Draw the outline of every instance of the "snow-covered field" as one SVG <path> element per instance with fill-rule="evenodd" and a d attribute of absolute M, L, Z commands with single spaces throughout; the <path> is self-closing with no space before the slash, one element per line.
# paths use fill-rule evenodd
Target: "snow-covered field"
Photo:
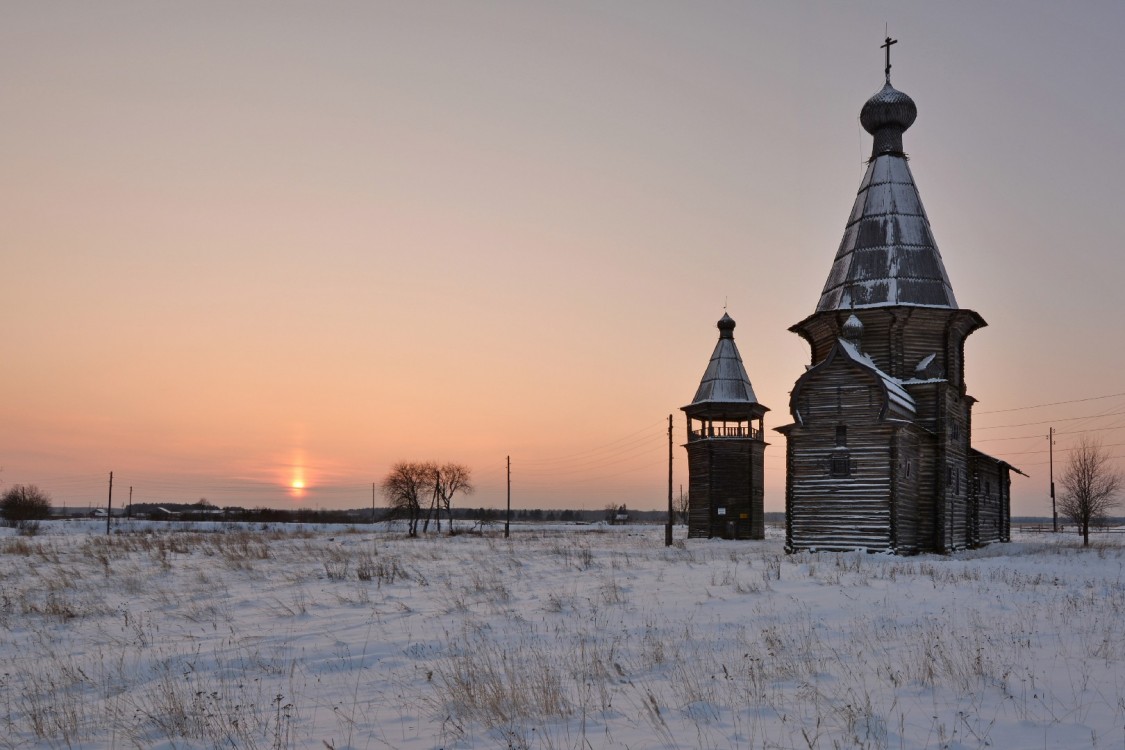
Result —
<path fill-rule="evenodd" d="M 1125 735 L 1125 535 L 1098 536 L 1097 547 L 1082 551 L 1075 536 L 1032 535 L 969 554 L 899 558 L 858 553 L 784 554 L 776 535 L 764 542 L 681 541 L 666 549 L 661 527 L 514 527 L 512 537 L 466 535 L 412 540 L 379 527 L 213 529 L 134 525 L 107 537 L 99 523 L 46 523 L 36 537 L 0 536 L 0 747 L 329 748 L 1122 748 Z"/>

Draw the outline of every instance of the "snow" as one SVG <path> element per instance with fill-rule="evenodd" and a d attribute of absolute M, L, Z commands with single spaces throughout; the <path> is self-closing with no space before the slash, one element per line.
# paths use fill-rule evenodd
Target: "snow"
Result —
<path fill-rule="evenodd" d="M 837 340 L 839 345 L 849 358 L 873 371 L 885 384 L 889 399 L 907 413 L 914 414 L 916 410 L 916 406 L 914 400 L 898 380 L 880 370 L 868 354 L 862 353 L 853 343 L 841 338 Z"/>
<path fill-rule="evenodd" d="M 661 526 L 515 526 L 510 541 L 498 533 L 410 539 L 386 527 L 242 527 L 132 523 L 106 537 L 103 522 L 46 522 L 37 537 L 0 536 L 0 703 L 3 747 L 660 748 L 1019 748 L 1120 747 L 1125 739 L 1125 535 L 1105 534 L 1087 551 L 1075 535 L 1018 534 L 1015 542 L 952 555 L 906 558 L 858 553 L 783 553 L 780 530 L 771 528 L 764 543 L 681 539 L 666 549 Z"/>

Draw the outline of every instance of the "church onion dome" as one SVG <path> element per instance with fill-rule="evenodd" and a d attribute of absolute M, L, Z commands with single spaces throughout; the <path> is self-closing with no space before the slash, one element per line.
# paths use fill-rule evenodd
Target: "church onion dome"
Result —
<path fill-rule="evenodd" d="M 720 332 L 720 338 L 728 338 L 733 339 L 733 331 L 736 325 L 735 321 L 725 312 L 723 316 L 716 324 Z"/>
<path fill-rule="evenodd" d="M 690 405 L 683 409 L 693 412 L 712 407 L 757 405 L 757 399 L 733 337 L 735 321 L 725 313 L 717 324 L 719 337 L 695 395 Z M 763 412 L 767 409 L 758 406 Z"/>
<path fill-rule="evenodd" d="M 864 327 L 858 317 L 852 314 L 845 322 L 841 330 L 843 339 L 853 345 L 858 351 L 860 348 Z"/>
<path fill-rule="evenodd" d="M 874 137 L 872 159 L 884 153 L 903 154 L 902 133 L 913 124 L 917 116 L 917 108 L 913 100 L 906 94 L 895 89 L 888 80 L 884 87 L 865 103 L 860 114 L 860 121 L 864 129 Z"/>

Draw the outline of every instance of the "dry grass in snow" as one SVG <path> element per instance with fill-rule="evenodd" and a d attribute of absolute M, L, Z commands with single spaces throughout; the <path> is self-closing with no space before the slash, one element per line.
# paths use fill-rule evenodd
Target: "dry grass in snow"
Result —
<path fill-rule="evenodd" d="M 1125 551 L 1116 540 L 1082 551 L 1078 538 L 1042 536 L 948 557 L 898 558 L 857 553 L 782 554 L 778 538 L 756 543 L 689 540 L 665 549 L 661 527 L 518 529 L 510 540 L 470 535 L 412 540 L 386 530 L 183 530 L 135 525 L 108 537 L 74 524 L 44 524 L 41 537 L 0 537 L 0 747 L 321 748 L 1118 748 L 1125 744 Z"/>

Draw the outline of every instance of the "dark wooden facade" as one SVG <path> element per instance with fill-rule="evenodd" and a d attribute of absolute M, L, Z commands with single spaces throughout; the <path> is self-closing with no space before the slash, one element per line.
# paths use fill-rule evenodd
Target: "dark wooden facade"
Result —
<path fill-rule="evenodd" d="M 786 548 L 790 551 L 819 549 L 888 551 L 907 554 L 925 551 L 943 552 L 1009 540 L 1011 465 L 971 449 L 972 403 L 964 381 L 964 345 L 967 337 L 987 323 L 976 312 L 958 307 L 902 148 L 902 134 L 913 122 L 917 111 L 912 99 L 891 87 L 888 83 L 863 106 L 860 123 L 874 136 L 872 156 L 816 312 L 791 328 L 810 344 L 812 362 L 791 393 L 792 424 L 777 429 L 786 436 Z"/>
<path fill-rule="evenodd" d="M 865 351 L 866 327 L 852 326 L 857 332 L 851 342 L 833 335 L 834 345 L 819 364 L 809 369 L 794 386 L 790 406 L 795 422 L 779 429 L 787 437 L 787 549 L 864 549 L 908 553 L 962 549 L 1010 539 L 1010 472 L 1013 467 L 969 448 L 972 398 L 945 378 L 901 379 L 889 377 Z M 888 311 L 880 308 L 875 317 L 885 316 Z"/>
<path fill-rule="evenodd" d="M 766 444 L 763 440 L 760 423 L 753 427 L 747 422 L 721 425 L 715 433 L 705 424 L 694 429 L 689 416 L 687 445 L 689 480 L 689 537 L 715 537 L 733 539 L 764 539 L 763 461 Z"/>
<path fill-rule="evenodd" d="M 734 321 L 725 314 L 718 324 L 720 337 L 692 403 L 682 408 L 686 416 L 689 483 L 689 503 L 688 526 L 689 537 L 716 537 L 734 539 L 764 539 L 763 461 L 766 444 L 763 438 L 763 415 L 768 409 L 758 403 L 733 338 Z"/>

